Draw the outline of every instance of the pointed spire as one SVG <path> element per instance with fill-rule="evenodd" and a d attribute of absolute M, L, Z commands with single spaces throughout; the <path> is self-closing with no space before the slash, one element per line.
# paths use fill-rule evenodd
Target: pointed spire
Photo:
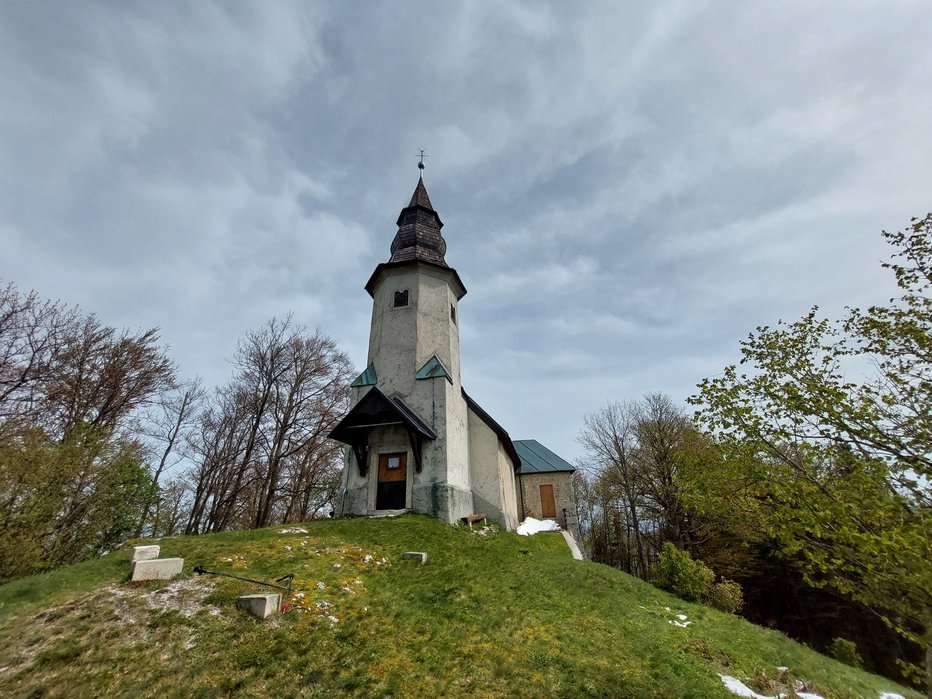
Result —
<path fill-rule="evenodd" d="M 423 176 L 420 175 L 418 184 L 412 196 L 409 207 L 416 206 L 422 206 L 429 210 L 433 211 L 431 203 L 425 186 L 423 180 Z"/>
<path fill-rule="evenodd" d="M 433 208 L 422 177 L 419 180 L 408 206 L 402 210 L 396 222 L 399 228 L 391 246 L 391 262 L 397 262 L 419 260 L 447 267 L 444 257 L 447 245 L 441 234 L 442 222 L 439 216 Z"/>

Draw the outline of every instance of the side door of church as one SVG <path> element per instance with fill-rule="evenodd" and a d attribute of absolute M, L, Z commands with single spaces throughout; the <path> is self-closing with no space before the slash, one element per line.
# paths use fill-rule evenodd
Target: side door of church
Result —
<path fill-rule="evenodd" d="M 540 486 L 541 513 L 543 518 L 552 518 L 556 517 L 556 511 L 553 487 L 553 484 L 544 484 Z"/>
<path fill-rule="evenodd" d="M 407 454 L 402 452 L 399 453 L 388 453 L 379 455 L 379 477 L 376 496 L 376 509 L 385 510 L 404 509 L 406 504 Z"/>

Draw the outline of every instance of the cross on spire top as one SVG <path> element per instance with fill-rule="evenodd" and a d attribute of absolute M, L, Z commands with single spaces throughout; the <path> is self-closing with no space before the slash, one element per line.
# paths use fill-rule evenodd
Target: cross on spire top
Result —
<path fill-rule="evenodd" d="M 429 157 L 422 148 L 417 156 L 419 159 L 418 166 L 419 170 L 424 170 L 425 168 L 424 158 Z"/>

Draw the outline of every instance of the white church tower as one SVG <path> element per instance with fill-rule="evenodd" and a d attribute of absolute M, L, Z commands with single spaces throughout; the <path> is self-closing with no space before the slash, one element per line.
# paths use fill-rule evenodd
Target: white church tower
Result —
<path fill-rule="evenodd" d="M 409 511 L 428 514 L 453 524 L 465 518 L 493 520 L 511 531 L 527 515 L 560 520 L 564 528 L 571 526 L 573 466 L 534 440 L 513 443 L 506 431 L 466 393 L 461 384 L 458 304 L 467 292 L 455 269 L 446 264 L 446 243 L 441 233 L 443 223 L 432 205 L 421 177 L 411 198 L 398 217 L 389 260 L 377 266 L 365 286 L 373 302 L 367 368 L 352 384 L 352 408 L 329 435 L 346 445 L 342 487 L 335 515 L 375 515 Z"/>
<path fill-rule="evenodd" d="M 414 510 L 452 523 L 475 512 L 470 469 L 468 407 L 461 383 L 458 319 L 458 303 L 467 292 L 457 273 L 445 262 L 446 243 L 441 235 L 442 221 L 432 206 L 421 177 L 408 206 L 400 212 L 389 261 L 378 265 L 365 286 L 373 301 L 367 368 L 353 383 L 354 407 L 330 436 L 348 445 L 339 514 L 372 514 L 385 511 Z"/>

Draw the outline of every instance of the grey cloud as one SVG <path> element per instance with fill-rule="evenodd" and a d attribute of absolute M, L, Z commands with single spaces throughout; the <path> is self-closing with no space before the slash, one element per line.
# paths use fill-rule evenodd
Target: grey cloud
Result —
<path fill-rule="evenodd" d="M 427 188 L 446 225 L 449 259 L 471 291 L 461 304 L 464 382 L 475 398 L 517 437 L 538 437 L 570 460 L 580 453 L 573 439 L 583 415 L 606 401 L 660 389 L 680 400 L 737 355 L 737 344 L 755 325 L 798 316 L 816 302 L 831 311 L 888 297 L 892 284 L 877 262 L 886 254 L 878 234 L 928 210 L 932 63 L 929 43 L 911 39 L 932 31 L 932 12 L 924 2 L 731 4 L 711 1 L 655 4 L 477 3 L 64 3 L 0 4 L 0 277 L 98 312 L 105 321 L 133 327 L 159 325 L 186 373 L 224 381 L 236 340 L 271 316 L 294 311 L 298 321 L 334 335 L 360 368 L 365 364 L 370 302 L 362 287 L 375 264 L 386 259 L 396 217 L 416 183 L 413 153 L 428 149 Z"/>

